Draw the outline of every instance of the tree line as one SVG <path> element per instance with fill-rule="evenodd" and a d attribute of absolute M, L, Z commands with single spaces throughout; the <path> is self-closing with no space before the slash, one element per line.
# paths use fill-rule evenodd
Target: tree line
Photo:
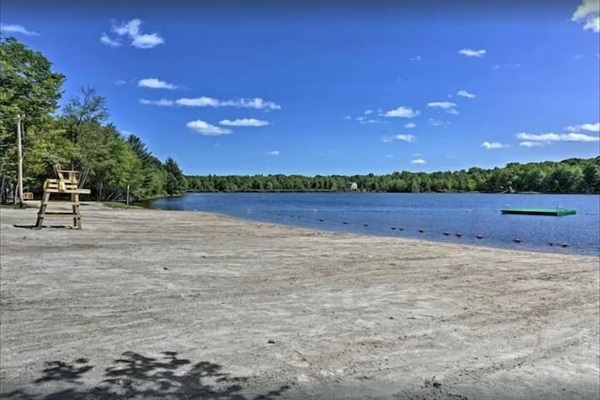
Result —
<path fill-rule="evenodd" d="M 63 94 L 64 75 L 52 70 L 52 64 L 41 52 L 31 50 L 13 37 L 0 39 L 0 198 L 3 203 L 15 196 L 17 176 L 17 148 L 16 143 L 17 115 L 24 116 L 23 145 L 24 190 L 40 195 L 45 178 L 53 177 L 53 167 L 56 163 L 81 172 L 80 186 L 91 189 L 91 198 L 98 200 L 123 200 L 128 187 L 132 201 L 182 194 L 188 191 L 208 192 L 295 191 L 328 191 L 333 192 L 353 190 L 373 192 L 494 192 L 589 193 L 600 193 L 600 157 L 589 159 L 570 159 L 559 162 L 530 163 L 526 164 L 512 163 L 503 168 L 486 169 L 476 168 L 451 172 L 417 173 L 404 171 L 383 175 L 324 176 L 278 175 L 234 176 L 185 176 L 175 159 L 167 158 L 164 162 L 155 157 L 140 138 L 134 135 L 124 135 L 111 123 L 106 101 L 92 86 L 81 86 L 79 94 L 69 99 L 62 108 L 57 105 Z"/>
<path fill-rule="evenodd" d="M 134 135 L 125 136 L 109 121 L 110 116 L 105 99 L 91 86 L 85 86 L 60 109 L 58 103 L 63 94 L 64 75 L 52 70 L 52 63 L 41 53 L 30 49 L 11 36 L 0 40 L 0 142 L 0 195 L 2 202 L 15 197 L 17 176 L 17 115 L 24 116 L 22 144 L 23 152 L 24 191 L 40 194 L 45 179 L 54 175 L 53 168 L 55 164 L 80 171 L 80 186 L 91 189 L 93 198 L 100 200 L 123 199 L 128 186 L 131 199 L 138 200 L 184 193 L 187 189 L 187 182 L 183 172 L 175 160 L 169 158 L 163 162 L 153 155 L 140 138 Z"/>
<path fill-rule="evenodd" d="M 600 157 L 588 159 L 568 159 L 560 162 L 522 163 L 510 163 L 505 168 L 484 169 L 475 167 L 467 170 L 429 173 L 399 172 L 377 176 L 373 174 L 346 176 L 338 175 L 309 177 L 296 175 L 214 176 L 187 176 L 189 191 L 208 192 L 253 192 L 276 191 L 329 191 L 333 192 L 357 190 L 363 192 L 393 192 L 397 193 L 442 192 L 477 192 L 500 193 L 528 192 L 551 193 L 600 193 Z"/>

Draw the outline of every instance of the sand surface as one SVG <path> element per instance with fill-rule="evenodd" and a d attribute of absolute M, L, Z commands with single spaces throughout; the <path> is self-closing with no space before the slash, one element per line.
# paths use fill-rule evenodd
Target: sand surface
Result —
<path fill-rule="evenodd" d="M 328 233 L 238 220 L 206 213 L 141 210 L 113 210 L 90 204 L 83 207 L 83 231 L 54 228 L 37 231 L 14 225 L 34 225 L 36 209 L 1 209 L 1 303 L 0 398 L 27 399 L 525 399 L 599 399 L 599 258 L 544 254 L 387 238 Z"/>

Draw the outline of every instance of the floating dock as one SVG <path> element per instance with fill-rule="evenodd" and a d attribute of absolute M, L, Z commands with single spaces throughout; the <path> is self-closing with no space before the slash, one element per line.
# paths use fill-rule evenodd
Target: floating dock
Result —
<path fill-rule="evenodd" d="M 502 215 L 503 214 L 533 215 L 552 216 L 558 216 L 575 215 L 577 210 L 557 208 L 555 209 L 539 208 L 507 208 L 501 210 Z"/>

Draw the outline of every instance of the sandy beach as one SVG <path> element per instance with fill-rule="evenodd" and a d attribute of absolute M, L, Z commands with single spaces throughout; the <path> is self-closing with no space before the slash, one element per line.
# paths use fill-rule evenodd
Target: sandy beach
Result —
<path fill-rule="evenodd" d="M 536 253 L 389 238 L 330 233 L 238 220 L 208 213 L 146 210 L 116 210 L 93 204 L 82 207 L 84 230 L 50 228 L 39 231 L 21 227 L 35 224 L 36 209 L 1 209 L 1 303 L 0 398 L 20 399 L 470 399 L 599 399 L 599 258 Z M 49 219 L 51 225 L 67 222 Z"/>

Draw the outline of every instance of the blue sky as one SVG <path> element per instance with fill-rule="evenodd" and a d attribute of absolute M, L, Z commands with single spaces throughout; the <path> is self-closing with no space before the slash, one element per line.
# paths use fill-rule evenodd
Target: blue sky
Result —
<path fill-rule="evenodd" d="M 400 170 L 428 171 L 501 166 L 509 162 L 524 162 L 596 156 L 600 153 L 598 138 L 600 128 L 598 0 L 494 2 L 389 1 L 357 2 L 218 2 L 102 2 L 44 1 L 3 0 L 1 16 L 3 35 L 13 35 L 35 50 L 41 50 L 54 64 L 54 69 L 66 74 L 65 99 L 76 93 L 80 85 L 92 84 L 107 98 L 112 120 L 121 131 L 138 134 L 158 158 L 174 157 L 187 174 L 272 174 L 276 173 L 325 174 L 387 173 Z"/>

